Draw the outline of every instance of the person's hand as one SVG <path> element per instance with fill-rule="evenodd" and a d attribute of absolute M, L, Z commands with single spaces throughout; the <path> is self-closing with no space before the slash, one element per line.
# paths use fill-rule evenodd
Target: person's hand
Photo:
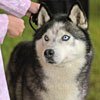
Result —
<path fill-rule="evenodd" d="M 31 2 L 31 5 L 27 13 L 26 12 L 26 16 L 28 16 L 28 18 L 31 14 L 32 12 L 34 14 L 38 12 L 40 5 L 39 3 Z"/>
<path fill-rule="evenodd" d="M 24 21 L 21 19 L 11 15 L 8 15 L 9 24 L 8 25 L 8 35 L 11 37 L 16 37 L 21 36 L 23 31 L 24 31 L 25 26 L 24 25 Z"/>

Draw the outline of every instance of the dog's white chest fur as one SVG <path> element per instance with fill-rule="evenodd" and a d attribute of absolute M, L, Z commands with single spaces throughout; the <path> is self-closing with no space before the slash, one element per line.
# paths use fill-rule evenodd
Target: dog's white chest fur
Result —
<path fill-rule="evenodd" d="M 49 66 L 45 67 L 47 66 L 44 66 L 44 73 L 45 73 L 47 77 L 44 81 L 44 84 L 47 89 L 47 92 L 42 92 L 42 95 L 41 93 L 43 100 L 80 100 L 79 93 L 80 95 L 80 92 L 78 88 L 78 82 L 76 80 L 77 75 L 78 75 L 81 70 L 81 69 L 84 64 L 85 60 L 83 59 L 78 59 L 81 61 L 77 61 L 73 63 L 70 63 L 63 67 L 59 67 Z"/>

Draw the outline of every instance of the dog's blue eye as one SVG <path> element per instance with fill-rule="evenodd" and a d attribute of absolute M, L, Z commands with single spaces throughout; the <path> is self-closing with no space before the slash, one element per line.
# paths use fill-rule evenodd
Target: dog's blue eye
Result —
<path fill-rule="evenodd" d="M 69 40 L 70 37 L 66 35 L 65 34 L 62 38 L 63 41 L 65 41 Z"/>
<path fill-rule="evenodd" d="M 47 35 L 44 36 L 45 41 L 49 41 L 49 39 Z"/>

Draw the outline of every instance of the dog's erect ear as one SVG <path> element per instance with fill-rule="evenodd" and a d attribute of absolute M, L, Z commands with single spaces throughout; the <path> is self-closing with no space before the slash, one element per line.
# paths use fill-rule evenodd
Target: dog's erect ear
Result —
<path fill-rule="evenodd" d="M 69 14 L 69 17 L 72 21 L 74 23 L 83 29 L 87 29 L 88 28 L 88 24 L 86 16 L 82 8 L 81 9 L 81 5 L 78 3 L 77 3 L 73 5 Z"/>
<path fill-rule="evenodd" d="M 48 8 L 45 3 L 41 3 L 40 8 L 38 14 L 38 28 L 42 26 L 42 25 L 50 20 L 52 15 L 51 14 Z"/>

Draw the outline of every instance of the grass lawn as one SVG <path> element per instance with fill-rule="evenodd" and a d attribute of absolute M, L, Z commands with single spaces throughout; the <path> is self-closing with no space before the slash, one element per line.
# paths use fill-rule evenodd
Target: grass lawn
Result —
<path fill-rule="evenodd" d="M 100 65 L 100 52 L 99 54 L 100 50 L 100 31 L 99 33 L 100 29 L 100 0 L 90 0 L 90 20 L 89 24 L 90 30 L 89 28 L 91 38 L 93 45 L 95 53 L 94 60 L 91 73 L 90 78 L 90 91 L 88 96 L 88 100 L 100 100 L 100 67 L 99 69 Z M 26 17 L 22 18 L 25 20 L 25 24 L 26 28 L 23 34 L 23 36 L 15 39 L 9 38 L 11 37 L 6 36 L 5 40 L 2 46 L 2 50 L 4 62 L 5 68 L 6 68 L 8 60 L 9 60 L 9 57 L 11 52 L 15 46 L 17 44 L 21 41 L 28 40 L 32 40 L 34 32 L 29 25 L 28 20 L 28 18 Z"/>

